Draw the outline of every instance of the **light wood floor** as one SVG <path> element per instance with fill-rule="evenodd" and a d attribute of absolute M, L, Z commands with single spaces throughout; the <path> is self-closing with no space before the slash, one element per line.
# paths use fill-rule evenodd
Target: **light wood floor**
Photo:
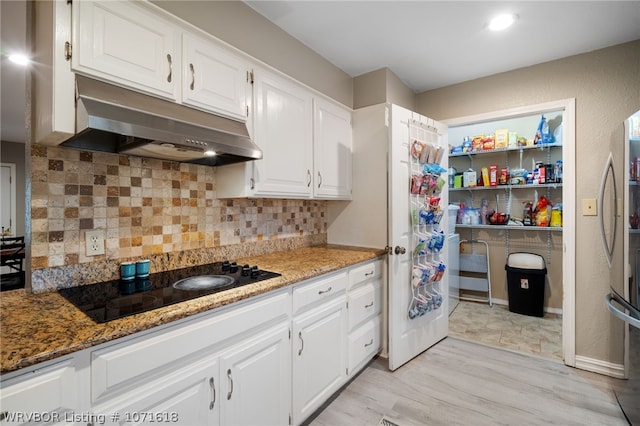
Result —
<path fill-rule="evenodd" d="M 376 359 L 331 402 L 308 423 L 313 426 L 366 425 L 377 426 L 383 415 L 400 426 L 421 425 L 478 425 L 628 425 L 610 390 L 610 378 L 568 367 L 558 362 L 497 349 L 480 344 L 448 337 L 393 373 L 389 371 L 383 358 Z"/>

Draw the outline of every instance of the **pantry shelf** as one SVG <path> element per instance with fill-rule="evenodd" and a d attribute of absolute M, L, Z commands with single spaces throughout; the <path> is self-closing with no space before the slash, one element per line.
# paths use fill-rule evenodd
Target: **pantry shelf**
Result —
<path fill-rule="evenodd" d="M 478 225 L 456 224 L 456 228 L 471 229 L 481 229 L 504 230 L 506 229 L 511 230 L 534 231 L 562 232 L 563 227 L 550 227 L 532 226 L 510 225 Z M 640 233 L 640 230 L 637 231 Z"/>
<path fill-rule="evenodd" d="M 551 143 L 549 144 L 541 144 L 529 146 L 512 147 L 502 148 L 496 148 L 488 150 L 484 150 L 470 151 L 458 153 L 450 153 L 448 157 L 457 157 L 470 156 L 500 153 L 501 152 L 509 152 L 520 151 L 533 150 L 537 149 L 542 151 L 548 148 L 558 147 L 562 147 L 562 143 Z"/>
<path fill-rule="evenodd" d="M 562 183 L 551 183 L 547 184 L 536 184 L 514 185 L 508 185 L 486 186 L 465 187 L 455 188 L 449 188 L 449 192 L 466 191 L 496 190 L 524 189 L 528 190 L 538 188 L 551 188 L 553 189 L 562 187 Z"/>

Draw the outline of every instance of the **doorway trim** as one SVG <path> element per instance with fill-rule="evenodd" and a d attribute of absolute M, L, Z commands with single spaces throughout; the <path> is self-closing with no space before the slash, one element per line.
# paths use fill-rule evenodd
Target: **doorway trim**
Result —
<path fill-rule="evenodd" d="M 12 163 L 0 163 L 0 167 L 4 168 L 5 167 L 9 168 L 10 174 L 10 180 L 9 184 L 10 194 L 9 193 L 10 201 L 10 227 L 13 233 L 17 231 L 15 231 L 16 221 L 16 164 Z M 4 198 L 6 194 L 0 193 L 0 198 Z"/>
<path fill-rule="evenodd" d="M 563 143 L 562 147 L 563 167 L 562 199 L 564 223 L 575 223 L 576 211 L 576 170 L 575 159 L 576 143 L 575 98 L 569 98 L 560 100 L 512 108 L 445 120 L 440 120 L 451 127 L 474 123 L 534 114 L 563 110 Z M 575 368 L 576 362 L 576 352 L 575 348 L 576 334 L 576 298 L 575 293 L 576 269 L 575 226 L 563 226 L 563 258 L 562 262 L 563 282 L 562 346 L 564 364 Z"/>

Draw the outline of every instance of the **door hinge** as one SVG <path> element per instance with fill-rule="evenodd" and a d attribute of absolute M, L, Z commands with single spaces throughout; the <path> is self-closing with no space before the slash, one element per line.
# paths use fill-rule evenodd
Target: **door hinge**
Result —
<path fill-rule="evenodd" d="M 247 82 L 251 84 L 254 84 L 254 75 L 253 71 L 247 71 Z"/>
<path fill-rule="evenodd" d="M 349 367 L 345 368 L 345 372 L 348 377 L 349 373 L 348 368 Z"/>
<path fill-rule="evenodd" d="M 293 424 L 292 423 L 292 417 L 290 413 L 289 415 L 289 425 Z"/>
<path fill-rule="evenodd" d="M 386 247 L 385 245 L 384 251 L 389 255 L 393 255 L 393 251 L 392 247 L 391 247 L 387 245 Z"/>
<path fill-rule="evenodd" d="M 249 107 L 247 104 L 246 109 L 246 116 L 249 117 Z"/>
<path fill-rule="evenodd" d="M 64 57 L 66 61 L 70 61 L 72 57 L 72 46 L 70 42 L 68 41 L 65 42 L 64 51 Z"/>
<path fill-rule="evenodd" d="M 349 309 L 349 303 L 347 300 L 346 305 L 346 309 Z"/>
<path fill-rule="evenodd" d="M 292 334 L 291 329 L 289 329 L 289 340 L 291 340 Z"/>
<path fill-rule="evenodd" d="M 66 2 L 67 4 L 71 4 L 74 2 L 71 0 L 67 0 Z"/>

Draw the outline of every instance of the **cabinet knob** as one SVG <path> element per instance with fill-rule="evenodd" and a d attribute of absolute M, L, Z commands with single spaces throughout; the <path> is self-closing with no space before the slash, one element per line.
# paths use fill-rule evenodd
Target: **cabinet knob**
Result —
<path fill-rule="evenodd" d="M 405 254 L 406 252 L 406 248 L 400 246 L 396 246 L 394 250 L 395 254 L 398 255 Z"/>

